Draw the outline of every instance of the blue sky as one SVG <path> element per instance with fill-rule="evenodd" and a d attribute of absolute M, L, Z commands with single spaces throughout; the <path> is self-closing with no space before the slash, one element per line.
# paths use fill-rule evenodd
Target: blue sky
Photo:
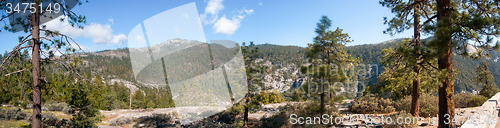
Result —
<path fill-rule="evenodd" d="M 131 40 L 127 36 L 132 29 L 147 19 L 168 10 L 194 2 L 198 15 L 184 15 L 179 11 L 179 15 L 190 17 L 199 17 L 206 40 L 231 40 L 239 43 L 252 41 L 257 44 L 271 43 L 270 44 L 305 46 L 310 43 L 315 35 L 314 30 L 322 15 L 328 16 L 332 22 L 331 30 L 338 27 L 350 35 L 353 42 L 346 45 L 372 44 L 403 37 L 411 37 L 412 30 L 393 36 L 381 33 L 388 26 L 383 24 L 383 16 L 392 17 L 390 10 L 381 6 L 376 0 L 328 0 L 306 1 L 264 0 L 201 0 L 183 1 L 173 0 L 169 1 L 159 0 L 143 2 L 133 1 L 115 1 L 89 0 L 89 2 L 75 7 L 72 11 L 87 17 L 87 25 L 84 30 L 69 27 L 66 23 L 60 21 L 47 23 L 48 28 L 66 32 L 77 40 L 79 44 L 83 45 L 86 51 L 93 51 L 128 47 L 128 40 Z M 18 36 L 27 34 L 22 32 L 12 33 L 1 31 L 0 36 L 0 52 L 10 51 L 16 44 Z M 168 12 L 175 14 L 175 10 Z"/>

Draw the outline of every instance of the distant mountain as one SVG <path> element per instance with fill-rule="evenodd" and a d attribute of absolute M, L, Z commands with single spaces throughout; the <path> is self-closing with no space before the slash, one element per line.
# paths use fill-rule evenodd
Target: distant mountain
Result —
<path fill-rule="evenodd" d="M 500 63 L 497 58 L 500 58 L 500 52 L 496 52 L 492 51 L 491 54 L 491 58 L 483 58 L 478 60 L 473 60 L 469 58 L 465 58 L 459 55 L 454 54 L 453 60 L 453 64 L 455 72 L 454 76 L 455 78 L 455 92 L 465 91 L 480 90 L 483 88 L 478 86 L 474 80 L 476 76 L 475 70 L 477 65 L 479 65 L 482 61 L 486 59 L 489 65 L 489 69 L 495 78 L 495 82 L 497 86 L 500 86 Z M 351 46 L 344 48 L 354 57 L 358 57 L 362 59 L 362 63 L 367 64 L 376 64 L 380 65 L 379 73 L 383 71 L 380 64 L 380 61 L 382 49 L 388 48 L 390 47 L 395 48 L 397 43 L 402 43 L 402 39 L 396 39 L 376 44 L 367 44 L 361 45 Z M 371 79 L 369 83 L 374 83 L 376 79 Z"/>
<path fill-rule="evenodd" d="M 299 86 L 304 80 L 294 75 L 297 67 L 307 62 L 305 55 L 305 48 L 296 46 L 286 46 L 270 44 L 255 45 L 259 50 L 258 52 L 264 64 L 269 66 L 268 76 L 264 76 L 265 84 L 271 88 L 275 88 L 281 91 L 292 86 Z M 145 53 L 147 49 L 119 49 L 115 50 L 109 50 L 92 53 L 81 57 L 84 61 L 84 65 L 83 71 L 103 74 L 110 79 L 120 79 L 135 82 L 133 73 L 129 51 L 140 51 Z M 455 55 L 453 63 L 455 71 L 455 91 L 459 92 L 464 90 L 469 91 L 481 89 L 474 80 L 476 76 L 475 68 L 482 60 L 486 60 L 489 64 L 489 68 L 495 78 L 495 82 L 499 87 L 500 83 L 500 52 L 492 52 L 491 58 L 485 58 L 478 60 L 474 60 Z M 396 39 L 374 44 L 369 44 L 350 46 L 343 48 L 354 57 L 358 57 L 362 60 L 361 64 L 374 64 L 378 65 L 378 73 L 382 73 L 383 69 L 380 63 L 382 49 L 391 47 L 395 47 L 397 43 L 401 43 L 403 39 Z M 183 61 L 174 61 L 172 65 L 190 65 L 190 69 L 197 68 L 202 68 L 206 67 L 203 63 L 187 62 L 192 60 L 185 60 Z M 185 47 L 190 47 L 198 43 L 191 44 L 183 40 L 169 40 L 167 44 L 170 46 L 175 43 L 184 44 L 176 46 Z M 187 56 L 191 54 L 201 54 L 205 51 L 187 49 L 183 51 L 172 51 L 175 52 L 187 52 L 185 53 L 175 53 Z M 374 83 L 378 74 L 373 74 L 373 76 L 363 82 L 369 85 Z M 200 73 L 193 72 L 185 74 L 189 77 Z M 182 72 L 175 70 L 187 68 L 171 68 L 171 72 Z M 158 52 L 161 46 L 155 47 L 152 52 Z M 138 58 L 145 62 L 151 58 Z M 204 45 L 200 45 L 197 47 L 204 47 Z M 286 74 L 282 72 L 293 72 Z M 154 58 L 162 57 L 160 55 Z M 230 54 L 228 53 L 219 53 L 222 54 Z M 181 59 L 179 58 L 170 58 L 173 59 Z M 170 76 L 176 73 L 171 73 Z M 291 64 L 295 66 L 290 67 Z M 139 61 L 137 58 L 135 61 Z M 138 75 L 140 72 L 136 72 Z M 198 56 L 202 58 L 203 56 Z"/>

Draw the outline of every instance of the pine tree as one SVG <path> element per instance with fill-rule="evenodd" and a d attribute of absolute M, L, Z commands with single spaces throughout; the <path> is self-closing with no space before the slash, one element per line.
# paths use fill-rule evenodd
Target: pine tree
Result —
<path fill-rule="evenodd" d="M 90 90 L 86 89 L 91 85 L 88 85 L 88 83 L 83 82 L 78 82 L 70 88 L 71 97 L 67 102 L 70 107 L 71 107 L 70 113 L 72 113 L 72 116 L 71 121 L 74 127 L 90 127 L 94 126 L 94 128 L 96 124 L 101 121 L 100 117 L 99 116 L 100 113 L 97 108 L 93 107 L 93 105 L 91 105 L 96 103 L 89 99 Z"/>
<path fill-rule="evenodd" d="M 491 36 L 496 36 L 500 35 L 500 9 L 499 2 L 495 0 L 464 0 L 460 1 L 442 0 L 436 0 L 437 14 L 438 23 L 432 25 L 424 26 L 424 30 L 435 34 L 436 40 L 431 41 L 427 47 L 437 49 L 433 55 L 438 58 L 438 68 L 443 74 L 441 78 L 442 86 L 439 87 L 439 119 L 438 128 L 449 128 L 455 125 L 452 123 L 446 123 L 443 121 L 449 118 L 454 118 L 454 99 L 453 54 L 454 50 L 457 54 L 475 59 L 489 55 L 489 53 L 482 51 L 496 50 L 500 50 L 500 42 L 497 42 L 493 47 L 491 44 L 493 40 Z M 476 52 L 470 51 L 468 50 L 471 46 Z M 445 115 L 451 115 L 448 117 Z"/>
<path fill-rule="evenodd" d="M 411 0 L 407 1 L 399 0 L 384 0 L 379 2 L 384 6 L 392 9 L 391 11 L 397 15 L 389 21 L 384 17 L 385 22 L 383 23 L 389 25 L 389 28 L 383 33 L 388 33 L 392 35 L 396 33 L 400 33 L 407 29 L 412 28 L 409 26 L 413 25 L 414 35 L 412 41 L 407 45 L 413 49 L 408 49 L 401 47 L 396 54 L 403 54 L 403 58 L 407 60 L 409 67 L 411 67 L 416 75 L 413 80 L 412 97 L 411 114 L 416 117 L 419 117 L 420 100 L 421 76 L 420 77 L 423 64 L 429 64 L 424 62 L 423 56 L 421 49 L 421 44 L 420 33 L 422 26 L 427 24 L 435 19 L 436 15 L 432 16 L 428 16 L 432 14 L 433 3 L 429 0 Z M 421 24 L 420 17 L 424 17 L 428 19 Z M 405 51 L 407 54 L 400 53 Z M 411 19 L 414 19 L 412 24 Z"/>
<path fill-rule="evenodd" d="M 481 52 L 485 50 L 498 50 L 500 47 L 499 42 L 494 46 L 491 45 L 493 36 L 500 34 L 500 16 L 496 15 L 500 12 L 498 0 L 464 0 L 460 1 L 442 0 L 436 0 L 436 9 L 429 14 L 436 14 L 437 22 L 422 25 L 422 29 L 424 33 L 434 34 L 436 39 L 431 41 L 426 46 L 430 49 L 434 49 L 429 52 L 424 59 L 438 58 L 438 70 L 443 74 L 440 78 L 442 86 L 440 86 L 438 90 L 439 94 L 439 104 L 440 108 L 439 116 L 439 120 L 441 120 L 438 125 L 441 128 L 453 127 L 452 123 L 445 124 L 446 114 L 451 116 L 448 118 L 453 118 L 454 112 L 454 107 L 453 62 L 453 51 L 460 55 L 471 57 L 476 59 L 489 54 L 486 52 Z M 404 6 L 394 6 L 391 8 L 401 9 L 406 8 L 410 8 L 414 5 L 406 5 Z M 468 50 L 471 45 L 477 52 L 472 52 Z M 432 4 L 429 2 L 424 2 L 424 4 Z M 403 23 L 407 21 L 402 20 Z"/>
<path fill-rule="evenodd" d="M 249 110 L 250 108 L 254 108 L 260 105 L 260 101 L 257 100 L 256 95 L 258 88 L 265 89 L 263 86 L 258 86 L 262 84 L 259 75 L 263 75 L 258 72 L 263 70 L 259 70 L 260 66 L 256 63 L 256 61 L 259 56 L 258 51 L 259 49 L 255 46 L 253 42 L 252 42 L 247 46 L 244 41 L 241 47 L 241 48 L 241 49 L 244 59 L 245 65 L 247 82 L 248 86 L 248 92 L 245 96 L 243 100 L 240 101 L 240 103 L 244 103 L 244 109 L 243 122 L 244 122 L 243 126 L 248 126 L 248 116 Z"/>
<path fill-rule="evenodd" d="M 483 89 L 480 91 L 479 95 L 485 96 L 485 97 L 489 98 L 493 96 L 500 91 L 499 87 L 495 85 L 494 78 L 493 76 L 488 68 L 488 64 L 487 64 L 486 60 L 483 60 L 481 65 L 478 65 L 476 69 L 477 77 L 476 76 L 476 81 L 478 85 L 483 85 Z"/>
<path fill-rule="evenodd" d="M 409 95 L 414 95 L 412 85 L 415 83 L 411 81 L 414 80 L 417 75 L 411 67 L 407 59 L 400 59 L 404 58 L 404 54 L 401 53 L 401 51 L 407 51 L 408 48 L 404 42 L 410 42 L 406 39 L 401 43 L 396 45 L 396 48 L 389 48 L 383 49 L 381 60 L 381 64 L 384 65 L 384 71 L 377 77 L 378 84 L 372 84 L 370 88 L 376 93 L 381 94 L 380 96 L 389 96 L 389 97 L 397 100 Z M 417 76 L 421 78 L 421 85 L 418 90 L 425 90 L 421 93 L 433 93 L 437 92 L 436 88 L 439 86 L 437 77 L 438 75 L 438 71 L 431 66 L 437 63 L 436 59 L 429 61 L 430 65 L 421 65 L 422 70 L 422 74 Z"/>
<path fill-rule="evenodd" d="M 44 59 L 51 60 L 50 57 L 54 57 L 54 52 L 59 52 L 64 55 L 59 49 L 65 48 L 68 51 L 75 51 L 75 49 L 70 47 L 64 47 L 72 44 L 69 40 L 76 44 L 71 38 L 58 32 L 45 29 L 45 26 L 41 26 L 40 21 L 41 16 L 44 17 L 48 17 L 46 13 L 41 13 L 41 7 L 39 6 L 42 1 L 40 0 L 28 0 L 22 2 L 27 3 L 33 3 L 31 8 L 27 8 L 27 11 L 34 12 L 19 18 L 20 20 L 10 24 L 5 24 L 2 28 L 9 32 L 14 32 L 19 31 L 13 26 L 21 26 L 25 33 L 31 33 L 24 37 L 20 37 L 18 45 L 10 52 L 4 58 L 0 64 L 0 73 L 3 73 L 4 67 L 7 61 L 9 61 L 15 56 L 23 51 L 31 51 L 31 65 L 33 104 L 33 116 L 32 125 L 34 128 L 38 128 L 42 127 L 41 118 L 41 78 L 41 66 L 42 60 L 41 55 L 45 55 Z M 71 26 L 85 24 L 86 20 L 85 16 L 80 16 L 69 10 L 67 6 L 61 5 L 60 7 L 65 18 L 73 25 Z M 9 10 L 12 12 L 7 15 L 3 15 L 0 19 L 2 21 L 16 13 L 18 13 L 11 10 L 13 9 L 5 6 L 8 1 L 1 0 L 0 3 L 0 10 Z M 19 70 L 8 73 L 16 73 L 30 70 L 25 69 Z M 45 35 L 40 36 L 40 31 L 45 32 Z M 52 5 L 57 1 L 51 0 Z M 62 38 L 53 39 L 57 36 Z M 83 28 L 83 26 L 78 26 L 79 28 Z M 78 0 L 78 4 L 82 3 Z"/>
<path fill-rule="evenodd" d="M 134 93 L 133 100 L 133 107 L 136 108 L 145 108 L 146 103 L 145 105 L 144 101 L 145 103 L 145 97 L 143 93 L 141 92 L 143 91 L 138 90 Z"/>
<path fill-rule="evenodd" d="M 305 74 L 312 77 L 310 82 L 317 83 L 319 91 L 320 106 L 320 110 L 322 113 L 325 109 L 325 88 L 329 87 L 334 82 L 345 82 L 349 79 L 344 72 L 350 66 L 354 65 L 358 60 L 352 58 L 343 48 L 345 44 L 352 41 L 347 33 L 343 33 L 342 29 L 338 28 L 334 31 L 328 30 L 331 26 L 331 20 L 326 16 L 322 16 L 319 23 L 317 23 L 317 27 L 315 30 L 317 36 L 313 39 L 314 43 L 307 46 L 306 51 L 306 55 L 309 59 L 310 65 L 307 67 L 302 67 L 301 71 Z M 338 71 L 332 74 L 333 73 L 329 71 Z M 323 85 L 329 85 L 326 87 Z"/>

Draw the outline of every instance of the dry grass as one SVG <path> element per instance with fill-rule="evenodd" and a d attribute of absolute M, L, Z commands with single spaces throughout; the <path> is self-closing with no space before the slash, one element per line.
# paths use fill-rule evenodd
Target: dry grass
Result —
<path fill-rule="evenodd" d="M 64 113 L 60 111 L 42 111 L 42 113 L 52 113 L 59 119 L 69 119 L 67 120 L 71 119 L 72 116 Z M 32 111 L 34 110 L 30 109 L 23 109 L 23 111 L 27 112 L 28 113 L 26 114 L 31 116 L 32 115 Z"/>
<path fill-rule="evenodd" d="M 0 120 L 0 128 L 16 128 L 21 124 L 26 123 L 26 121 L 24 120 Z"/>

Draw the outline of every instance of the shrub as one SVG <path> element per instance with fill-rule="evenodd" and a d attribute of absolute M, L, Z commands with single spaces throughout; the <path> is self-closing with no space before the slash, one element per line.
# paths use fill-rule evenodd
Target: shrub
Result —
<path fill-rule="evenodd" d="M 299 117 L 322 117 L 322 114 L 327 114 L 333 116 L 334 118 L 338 116 L 339 114 L 338 109 L 332 106 L 325 106 L 325 110 L 322 112 L 320 109 L 319 102 L 307 102 L 305 103 L 289 104 L 279 107 L 279 113 L 269 117 L 265 117 L 261 119 L 257 125 L 257 127 L 312 127 L 331 127 L 331 124 L 291 124 L 290 121 L 290 115 L 292 114 L 296 114 L 298 118 Z"/>
<path fill-rule="evenodd" d="M 429 115 L 434 115 L 438 114 L 439 109 L 438 106 L 438 97 L 431 94 L 422 94 L 420 98 L 420 108 L 419 115 L 422 117 L 429 117 Z M 395 106 L 397 111 L 404 111 L 409 112 L 411 108 L 412 98 L 412 96 L 406 96 L 402 99 L 401 99 L 397 101 Z"/>
<path fill-rule="evenodd" d="M 61 111 L 66 114 L 72 114 L 70 113 L 71 109 L 70 107 L 66 107 Z"/>
<path fill-rule="evenodd" d="M 258 127 L 275 128 L 283 127 L 287 127 L 286 124 L 290 125 L 288 118 L 290 117 L 289 114 L 291 113 L 287 112 L 281 112 L 279 113 L 267 118 L 262 118 L 259 122 Z M 287 126 L 289 127 L 291 126 Z"/>
<path fill-rule="evenodd" d="M 71 122 L 69 120 L 65 119 L 63 119 L 59 120 L 53 113 L 48 112 L 46 113 L 42 113 L 42 123 L 44 127 L 71 127 Z M 28 116 L 27 120 L 28 122 L 32 122 L 32 116 Z"/>
<path fill-rule="evenodd" d="M 27 113 L 23 111 L 19 108 L 4 109 L 0 108 L 0 119 L 5 120 L 18 120 L 25 119 L 27 114 Z"/>
<path fill-rule="evenodd" d="M 45 107 L 50 111 L 62 111 L 66 108 L 68 108 L 68 105 L 65 103 L 53 103 L 51 104 L 46 104 Z"/>
<path fill-rule="evenodd" d="M 171 115 L 173 114 L 154 114 L 153 116 L 145 117 L 140 119 L 141 121 L 140 123 L 145 125 L 141 127 L 171 127 L 175 126 L 175 123 Z"/>
<path fill-rule="evenodd" d="M 410 114 L 404 111 L 403 111 L 396 114 L 391 114 L 389 117 L 394 120 L 393 121 L 391 124 L 387 124 L 383 125 L 383 128 L 410 128 L 417 127 L 418 123 L 416 119 Z M 397 119 L 399 118 L 402 118 L 404 120 L 407 118 L 413 119 L 411 123 L 397 123 Z M 422 122 L 421 120 L 420 122 Z"/>
<path fill-rule="evenodd" d="M 392 100 L 383 98 L 376 97 L 372 95 L 366 95 L 368 96 L 363 96 L 358 98 L 353 101 L 351 106 L 349 106 L 349 111 L 359 114 L 373 114 L 388 113 L 393 112 L 396 110 L 394 106 L 394 102 Z"/>
<path fill-rule="evenodd" d="M 271 92 L 265 91 L 263 91 L 257 95 L 257 97 L 258 101 L 262 101 L 264 104 L 279 103 L 284 102 L 285 100 L 284 95 L 279 92 L 275 91 Z"/>
<path fill-rule="evenodd" d="M 224 128 L 238 128 L 238 126 L 236 124 L 227 124 L 223 122 L 219 122 L 215 121 L 211 118 L 207 118 L 202 120 L 201 120 L 188 125 L 184 125 L 184 127 L 201 128 L 217 128 L 215 127 Z"/>
<path fill-rule="evenodd" d="M 115 119 L 111 121 L 110 120 L 110 125 L 113 126 L 121 126 L 123 125 L 132 123 L 134 120 L 131 118 L 121 117 L 116 119 Z"/>
<path fill-rule="evenodd" d="M 459 93 L 455 95 L 455 107 L 458 108 L 476 107 L 481 105 L 489 99 L 481 95 L 473 95 L 472 93 L 468 92 L 465 93 Z"/>
<path fill-rule="evenodd" d="M 480 106 L 485 102 L 489 99 L 488 98 L 481 95 L 477 95 L 475 96 L 474 96 L 470 99 L 469 100 L 468 104 L 472 107 Z"/>

